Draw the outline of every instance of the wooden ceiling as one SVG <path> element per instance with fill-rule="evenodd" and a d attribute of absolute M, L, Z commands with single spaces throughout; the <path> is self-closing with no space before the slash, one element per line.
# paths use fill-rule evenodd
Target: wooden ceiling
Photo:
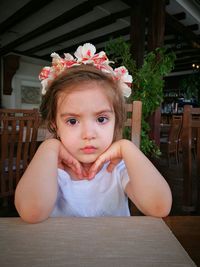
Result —
<path fill-rule="evenodd" d="M 120 36 L 128 41 L 130 37 L 130 16 L 135 0 L 77 0 L 73 1 L 57 0 L 34 0 L 30 1 L 24 0 L 13 1 L 9 0 L 1 0 L 0 19 L 0 57 L 12 53 L 18 54 L 46 60 L 50 60 L 50 54 L 54 51 L 59 53 L 70 52 L 74 52 L 78 46 L 86 42 L 90 42 L 97 46 L 97 50 L 103 49 L 106 42 L 111 38 L 116 38 Z M 187 71 L 192 69 L 192 64 L 200 65 L 200 4 L 199 0 L 171 0 L 166 2 L 166 19 L 164 45 L 173 50 L 177 56 L 175 68 L 174 72 Z M 138 31 L 141 29 L 134 29 Z"/>

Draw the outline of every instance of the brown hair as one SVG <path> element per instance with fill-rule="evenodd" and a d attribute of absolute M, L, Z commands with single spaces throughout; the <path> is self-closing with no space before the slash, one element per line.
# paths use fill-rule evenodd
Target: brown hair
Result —
<path fill-rule="evenodd" d="M 112 104 L 114 110 L 115 116 L 115 128 L 114 139 L 116 139 L 121 133 L 123 126 L 125 110 L 125 103 L 120 86 L 118 81 L 114 80 L 111 76 L 99 70 L 95 67 L 91 65 L 81 65 L 72 67 L 61 73 L 50 85 L 45 95 L 43 96 L 42 101 L 40 108 L 40 111 L 43 119 L 47 124 L 48 130 L 56 136 L 56 130 L 55 126 L 56 124 L 57 104 L 58 98 L 61 93 L 71 94 L 71 90 L 76 90 L 75 86 L 80 83 L 94 81 L 102 85 L 110 103 Z"/>

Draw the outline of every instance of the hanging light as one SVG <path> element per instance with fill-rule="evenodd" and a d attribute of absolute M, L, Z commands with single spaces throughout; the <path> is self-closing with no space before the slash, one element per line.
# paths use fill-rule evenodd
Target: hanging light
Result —
<path fill-rule="evenodd" d="M 200 67 L 200 65 L 198 64 L 194 64 L 193 62 L 192 67 L 194 69 L 199 69 Z"/>

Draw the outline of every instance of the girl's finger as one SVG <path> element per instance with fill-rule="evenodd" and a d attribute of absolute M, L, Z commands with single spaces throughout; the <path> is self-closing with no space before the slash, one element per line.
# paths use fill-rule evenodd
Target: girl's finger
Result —
<path fill-rule="evenodd" d="M 114 159 L 116 160 L 112 160 L 107 167 L 107 171 L 110 172 L 114 171 L 113 170 L 116 166 L 121 160 L 122 159 Z"/>
<path fill-rule="evenodd" d="M 78 177 L 79 178 L 83 178 L 83 172 L 82 167 L 80 163 L 74 159 L 71 158 L 67 160 L 63 160 L 63 161 L 68 168 L 70 168 Z"/>
<path fill-rule="evenodd" d="M 107 161 L 105 157 L 100 156 L 96 161 L 91 167 L 88 174 L 88 179 L 90 179 L 94 178 L 94 177 L 102 167 L 105 162 Z"/>

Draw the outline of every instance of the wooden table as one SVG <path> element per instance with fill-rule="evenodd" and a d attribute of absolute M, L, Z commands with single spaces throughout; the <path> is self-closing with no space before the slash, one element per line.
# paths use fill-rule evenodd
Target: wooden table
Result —
<path fill-rule="evenodd" d="M 164 219 L 164 220 L 168 226 L 187 252 L 193 260 L 197 265 L 198 266 L 200 266 L 200 216 L 169 216 Z"/>
<path fill-rule="evenodd" d="M 19 218 L 0 218 L 0 267 L 25 266 L 37 267 L 66 266 L 81 266 L 92 267 L 101 266 L 105 267 L 120 266 L 124 267 L 137 266 L 163 266 L 196 266 L 162 219 L 155 218 L 144 216 L 135 216 L 131 217 L 111 217 L 89 218 L 51 218 L 39 224 L 26 224 Z"/>

